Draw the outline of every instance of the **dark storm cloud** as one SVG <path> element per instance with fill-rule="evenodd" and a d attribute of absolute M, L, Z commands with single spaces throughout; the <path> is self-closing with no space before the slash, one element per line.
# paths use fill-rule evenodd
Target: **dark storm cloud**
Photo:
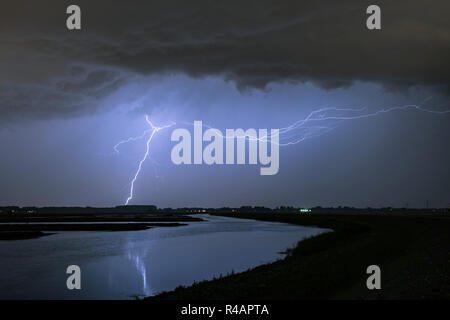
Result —
<path fill-rule="evenodd" d="M 101 106 L 99 100 L 115 90 L 128 79 L 120 72 L 115 70 L 99 69 L 82 65 L 71 65 L 63 76 L 38 83 L 21 83 L 13 82 L 6 84 L 0 85 L 0 109 L 2 116 L 0 119 L 0 125 L 4 121 L 13 119 L 17 120 L 29 118 L 44 119 L 55 116 L 62 117 L 72 117 L 94 112 Z"/>
<path fill-rule="evenodd" d="M 82 10 L 82 31 L 71 32 L 65 29 L 65 9 L 72 1 L 17 1 L 3 5 L 0 15 L 0 55 L 2 63 L 10 66 L 0 79 L 1 111 L 25 110 L 27 92 L 34 95 L 32 86 L 21 92 L 20 81 L 42 81 L 40 78 L 69 77 L 66 84 L 52 82 L 47 94 L 49 99 L 48 112 L 66 112 L 67 106 L 57 107 L 76 94 L 91 97 L 89 81 L 93 81 L 100 86 L 102 81 L 109 82 L 103 94 L 113 87 L 114 77 L 109 78 L 109 74 L 91 74 L 86 83 L 71 82 L 70 75 L 61 73 L 72 63 L 86 63 L 102 68 L 120 68 L 129 73 L 148 74 L 175 72 L 182 72 L 194 77 L 209 75 L 219 75 L 235 83 L 239 89 L 256 88 L 264 89 L 271 82 L 296 82 L 310 81 L 325 89 L 348 87 L 356 80 L 378 82 L 391 88 L 407 85 L 427 85 L 448 87 L 450 83 L 450 19 L 450 3 L 446 0 L 434 1 L 432 6 L 419 0 L 405 1 L 376 1 L 382 10 L 382 31 L 370 31 L 365 28 L 366 8 L 372 2 L 356 0 L 301 1 L 297 0 L 269 1 L 163 1 L 123 1 L 119 3 L 108 1 L 76 1 Z M 19 78 L 19 86 L 9 85 L 9 78 Z M 28 68 L 20 67 L 28 60 Z M 40 66 L 29 62 L 36 59 Z M 86 104 L 81 110 L 89 109 Z M 32 72 L 36 68 L 42 72 Z"/>

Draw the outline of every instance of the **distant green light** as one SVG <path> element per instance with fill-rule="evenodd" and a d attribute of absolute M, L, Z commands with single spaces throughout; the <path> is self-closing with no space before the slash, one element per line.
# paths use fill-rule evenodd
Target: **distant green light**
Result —
<path fill-rule="evenodd" d="M 303 213 L 307 213 L 311 212 L 311 209 L 303 208 L 299 210 L 299 211 Z"/>

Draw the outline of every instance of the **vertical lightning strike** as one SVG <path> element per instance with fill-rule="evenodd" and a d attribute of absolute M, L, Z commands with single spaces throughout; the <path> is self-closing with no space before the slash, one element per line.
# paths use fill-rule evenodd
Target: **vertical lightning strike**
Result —
<path fill-rule="evenodd" d="M 132 180 L 131 179 L 130 191 L 129 195 L 125 202 L 125 206 L 133 199 L 134 191 L 134 184 L 138 177 L 141 171 L 143 163 L 145 162 L 148 157 L 150 149 L 150 144 L 155 134 L 159 131 L 163 129 L 168 128 L 176 124 L 172 122 L 172 123 L 168 125 L 160 127 L 156 126 L 152 123 L 146 114 L 146 121 L 150 127 L 150 129 L 145 130 L 142 135 L 135 137 L 129 138 L 125 140 L 121 141 L 114 146 L 115 153 L 118 153 L 118 147 L 122 144 L 137 140 L 142 139 L 150 132 L 149 136 L 146 143 L 146 149 L 145 153 L 143 157 L 140 161 L 136 172 Z"/>

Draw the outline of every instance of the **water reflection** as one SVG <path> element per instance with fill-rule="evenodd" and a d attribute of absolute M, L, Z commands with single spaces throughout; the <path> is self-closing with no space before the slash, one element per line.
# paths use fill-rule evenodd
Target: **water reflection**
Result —
<path fill-rule="evenodd" d="M 147 250 L 139 250 L 139 248 L 135 248 L 133 243 L 129 242 L 127 246 L 127 255 L 129 260 L 133 262 L 136 269 L 141 278 L 142 284 L 142 294 L 137 294 L 138 297 L 145 296 L 149 296 L 154 294 L 147 282 L 147 268 L 144 261 L 145 261 L 146 255 Z"/>
<path fill-rule="evenodd" d="M 327 230 L 268 222 L 203 215 L 208 221 L 191 223 L 187 226 L 172 228 L 155 228 L 139 231 L 109 232 L 64 232 L 36 239 L 12 241 L 0 241 L 0 299 L 129 299 L 157 294 L 162 291 L 172 290 L 181 285 L 189 285 L 196 281 L 206 280 L 235 271 L 240 272 L 264 263 L 270 262 L 283 257 L 279 252 L 293 246 L 303 238 L 318 234 Z M 65 271 L 70 264 L 80 265 L 82 272 L 82 290 L 67 290 L 65 283 L 67 278 Z"/>

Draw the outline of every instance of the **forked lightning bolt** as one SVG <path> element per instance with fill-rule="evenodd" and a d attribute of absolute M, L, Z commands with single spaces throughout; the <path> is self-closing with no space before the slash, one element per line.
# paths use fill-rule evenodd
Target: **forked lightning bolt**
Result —
<path fill-rule="evenodd" d="M 279 146 L 285 146 L 297 144 L 307 139 L 320 136 L 335 129 L 341 121 L 346 121 L 374 117 L 385 113 L 389 113 L 398 110 L 414 109 L 421 112 L 436 114 L 450 114 L 450 110 L 439 111 L 426 109 L 418 105 L 411 104 L 407 105 L 397 106 L 386 108 L 372 112 L 363 113 L 368 108 L 322 108 L 311 112 L 306 118 L 299 120 L 288 126 L 279 129 Z M 118 147 L 123 144 L 145 138 L 149 134 L 146 145 L 146 151 L 138 166 L 136 173 L 131 181 L 130 192 L 125 204 L 128 205 L 129 201 L 133 199 L 134 188 L 134 184 L 140 174 L 143 164 L 148 157 L 150 148 L 150 144 L 155 134 L 159 131 L 166 128 L 172 127 L 175 123 L 160 127 L 155 126 L 146 114 L 146 120 L 150 128 L 146 130 L 139 136 L 126 139 L 121 141 L 114 146 L 114 152 L 119 153 Z M 245 136 L 244 139 L 267 142 L 268 136 L 258 137 L 253 137 Z M 224 139 L 237 137 L 220 136 Z M 190 125 L 193 123 L 180 122 Z M 205 125 L 206 127 L 211 128 L 211 126 Z"/>
<path fill-rule="evenodd" d="M 142 135 L 135 137 L 129 138 L 125 140 L 121 141 L 114 146 L 114 151 L 119 154 L 118 147 L 122 144 L 137 140 L 142 139 L 148 134 L 149 134 L 146 144 L 146 149 L 145 153 L 143 157 L 140 161 L 136 173 L 131 181 L 130 188 L 130 192 L 128 197 L 125 202 L 125 205 L 128 205 L 129 201 L 133 199 L 134 189 L 134 184 L 138 177 L 141 171 L 143 164 L 148 157 L 150 149 L 150 144 L 155 134 L 159 131 L 171 127 L 176 123 L 172 123 L 168 125 L 160 127 L 155 126 L 149 119 L 148 115 L 145 116 L 146 121 L 150 127 L 150 129 L 145 130 Z"/>

